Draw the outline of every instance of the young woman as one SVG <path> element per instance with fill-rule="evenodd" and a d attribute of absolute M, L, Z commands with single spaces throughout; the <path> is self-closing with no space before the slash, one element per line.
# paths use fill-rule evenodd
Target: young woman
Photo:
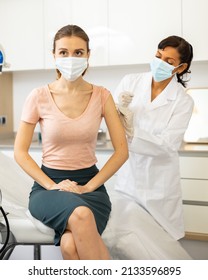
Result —
<path fill-rule="evenodd" d="M 164 229 L 172 235 L 175 239 L 179 239 L 184 236 L 184 229 L 180 180 L 178 151 L 182 142 L 184 133 L 187 128 L 193 109 L 193 101 L 189 95 L 184 92 L 185 81 L 183 79 L 184 75 L 190 72 L 189 69 L 193 56 L 192 46 L 187 41 L 180 37 L 176 36 L 170 36 L 159 43 L 155 57 L 151 63 L 151 72 L 136 74 L 130 74 L 124 77 L 118 86 L 115 93 L 115 99 L 126 127 L 126 131 L 129 139 L 129 159 L 119 170 L 117 178 L 116 189 L 129 195 L 147 210 Z"/>
<path fill-rule="evenodd" d="M 102 240 L 101 235 L 107 224 L 111 210 L 111 202 L 103 184 L 115 173 L 128 158 L 128 151 L 125 133 L 117 113 L 113 99 L 109 91 L 102 87 L 91 84 L 84 80 L 83 76 L 88 66 L 88 60 L 90 55 L 88 35 L 77 25 L 69 25 L 60 29 L 56 34 L 54 40 L 53 51 L 58 77 L 53 83 L 35 89 L 30 93 L 25 102 L 20 123 L 15 142 L 15 158 L 17 162 L 23 169 L 28 174 L 35 180 L 30 196 L 29 205 L 29 210 L 34 217 L 55 230 L 55 245 L 60 245 L 62 254 L 64 259 L 110 259 L 109 253 Z M 95 165 L 97 160 L 95 155 L 96 141 L 102 117 L 104 117 L 111 136 L 114 152 L 100 172 Z M 29 154 L 29 150 L 34 130 L 38 122 L 40 124 L 42 137 L 42 168 L 39 167 Z"/>

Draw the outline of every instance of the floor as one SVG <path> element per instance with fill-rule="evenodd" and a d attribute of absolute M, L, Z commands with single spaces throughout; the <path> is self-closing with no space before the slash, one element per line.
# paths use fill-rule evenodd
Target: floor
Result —
<path fill-rule="evenodd" d="M 208 260 L 208 242 L 203 241 L 183 240 L 183 238 L 180 242 L 183 247 L 190 255 L 194 260 Z M 12 260 L 29 260 L 33 259 L 33 247 L 31 246 L 17 246 L 14 250 L 10 258 Z M 41 253 L 41 258 L 44 260 L 61 260 L 62 258 L 59 247 L 51 246 L 42 246 Z"/>

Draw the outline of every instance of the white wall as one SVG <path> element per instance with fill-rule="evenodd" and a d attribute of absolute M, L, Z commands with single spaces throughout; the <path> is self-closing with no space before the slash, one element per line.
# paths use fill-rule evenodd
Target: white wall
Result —
<path fill-rule="evenodd" d="M 14 131 L 16 132 L 17 130 L 21 114 L 23 104 L 26 97 L 33 88 L 52 82 L 56 77 L 55 70 L 43 70 L 39 71 L 30 71 L 14 72 L 13 77 L 13 92 L 14 120 Z M 90 68 L 86 74 L 85 79 L 95 84 L 104 86 L 112 92 L 114 91 L 121 78 L 128 73 L 148 71 L 149 69 L 149 65 L 130 65 L 128 66 L 102 67 L 103 68 Z M 191 78 L 190 82 L 188 83 L 188 87 L 208 87 L 208 62 L 194 62 L 191 68 L 192 72 L 189 78 Z"/>

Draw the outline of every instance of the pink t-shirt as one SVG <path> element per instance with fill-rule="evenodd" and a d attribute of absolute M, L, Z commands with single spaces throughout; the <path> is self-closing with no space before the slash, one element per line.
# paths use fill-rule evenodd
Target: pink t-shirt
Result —
<path fill-rule="evenodd" d="M 21 120 L 33 124 L 40 123 L 42 138 L 42 153 L 43 151 L 42 161 L 43 165 L 50 168 L 66 170 L 75 170 L 89 167 L 95 164 L 97 161 L 95 154 L 97 135 L 104 112 L 104 106 L 110 94 L 110 92 L 105 88 L 93 85 L 93 91 L 90 100 L 86 109 L 79 117 L 72 119 L 63 114 L 56 105 L 53 99 L 48 86 L 46 86 L 35 89 L 28 96 L 23 107 Z"/>

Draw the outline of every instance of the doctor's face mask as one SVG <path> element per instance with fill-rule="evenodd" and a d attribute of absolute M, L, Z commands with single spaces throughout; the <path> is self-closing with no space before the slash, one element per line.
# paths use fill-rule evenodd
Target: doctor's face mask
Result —
<path fill-rule="evenodd" d="M 181 64 L 176 67 L 173 66 L 159 58 L 155 57 L 151 63 L 150 64 L 151 69 L 153 78 L 156 82 L 160 82 L 165 80 L 173 76 L 176 73 L 172 73 L 174 69 L 175 69 L 182 65 L 183 64 Z"/>

